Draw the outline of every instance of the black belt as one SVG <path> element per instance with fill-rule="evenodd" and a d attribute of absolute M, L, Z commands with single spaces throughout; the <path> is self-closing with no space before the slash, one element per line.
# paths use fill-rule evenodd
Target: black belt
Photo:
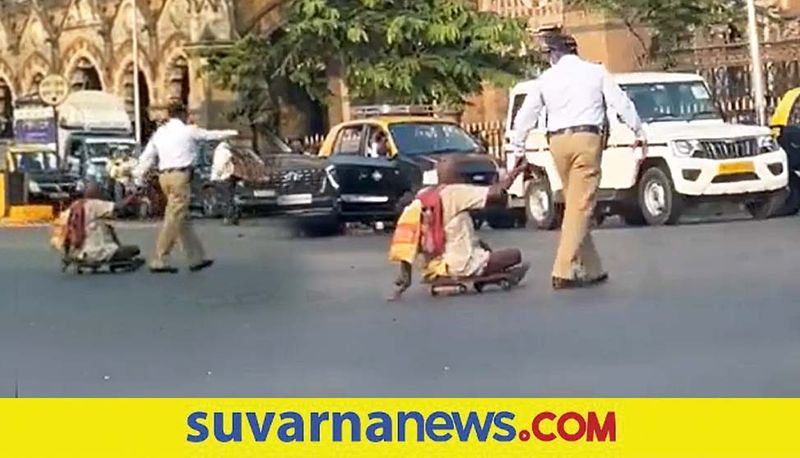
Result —
<path fill-rule="evenodd" d="M 192 170 L 191 166 L 186 166 L 188 167 L 172 168 L 168 168 L 160 170 L 161 175 L 162 174 L 171 173 L 184 172 L 188 173 Z"/>
<path fill-rule="evenodd" d="M 602 133 L 602 129 L 598 126 L 592 125 L 580 125 L 552 131 L 548 132 L 546 136 L 549 138 L 554 136 L 581 133 L 590 133 L 599 135 Z"/>

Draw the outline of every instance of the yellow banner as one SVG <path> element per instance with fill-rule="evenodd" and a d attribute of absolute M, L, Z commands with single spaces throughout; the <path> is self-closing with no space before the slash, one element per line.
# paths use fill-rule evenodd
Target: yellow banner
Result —
<path fill-rule="evenodd" d="M 0 457 L 176 457 L 405 456 L 636 457 L 800 457 L 798 412 L 800 400 L 587 399 L 289 399 L 223 400 L 189 399 L 29 399 L 0 401 Z"/>

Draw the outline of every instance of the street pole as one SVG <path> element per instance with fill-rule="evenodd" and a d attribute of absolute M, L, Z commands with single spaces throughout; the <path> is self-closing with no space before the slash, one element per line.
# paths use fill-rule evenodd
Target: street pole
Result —
<path fill-rule="evenodd" d="M 134 112 L 135 137 L 137 143 L 141 143 L 141 113 L 139 87 L 139 64 L 138 41 L 138 24 L 136 0 L 131 0 L 132 8 L 131 19 L 132 41 L 133 65 L 133 90 Z"/>
<path fill-rule="evenodd" d="M 760 125 L 766 125 L 766 101 L 764 91 L 763 70 L 761 60 L 759 45 L 758 29 L 755 4 L 755 0 L 747 0 L 748 24 L 748 31 L 752 70 L 752 88 L 755 104 L 757 123 Z"/>

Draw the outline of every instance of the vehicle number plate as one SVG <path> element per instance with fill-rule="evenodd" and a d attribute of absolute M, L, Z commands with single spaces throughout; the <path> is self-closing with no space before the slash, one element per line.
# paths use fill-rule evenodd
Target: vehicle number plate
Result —
<path fill-rule="evenodd" d="M 254 190 L 253 195 L 257 198 L 265 198 L 274 197 L 276 194 L 275 190 Z"/>
<path fill-rule="evenodd" d="M 743 173 L 753 173 L 755 170 L 753 162 L 749 161 L 740 161 L 738 162 L 732 162 L 719 164 L 718 171 L 718 175 L 727 175 Z"/>
<path fill-rule="evenodd" d="M 486 180 L 486 176 L 481 174 L 477 174 L 472 177 L 474 182 L 485 182 Z"/>
<path fill-rule="evenodd" d="M 287 206 L 308 204 L 312 203 L 313 199 L 311 194 L 292 194 L 290 195 L 279 196 L 277 201 L 278 205 Z"/>

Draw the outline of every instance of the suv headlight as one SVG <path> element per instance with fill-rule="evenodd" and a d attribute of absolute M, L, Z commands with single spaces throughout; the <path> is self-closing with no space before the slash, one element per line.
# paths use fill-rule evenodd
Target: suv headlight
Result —
<path fill-rule="evenodd" d="M 429 170 L 423 172 L 422 181 L 422 186 L 434 186 L 438 185 L 438 176 L 436 168 Z"/>
<path fill-rule="evenodd" d="M 36 181 L 30 180 L 28 184 L 28 189 L 30 193 L 34 193 L 37 194 L 42 192 L 40 187 L 38 183 Z"/>
<path fill-rule="evenodd" d="M 699 142 L 696 140 L 677 140 L 673 142 L 673 151 L 676 156 L 683 157 L 691 157 L 693 154 L 701 149 Z"/>
<path fill-rule="evenodd" d="M 761 152 L 766 153 L 776 152 L 776 151 L 780 150 L 780 146 L 775 139 L 771 136 L 764 136 L 758 138 L 758 145 Z"/>

